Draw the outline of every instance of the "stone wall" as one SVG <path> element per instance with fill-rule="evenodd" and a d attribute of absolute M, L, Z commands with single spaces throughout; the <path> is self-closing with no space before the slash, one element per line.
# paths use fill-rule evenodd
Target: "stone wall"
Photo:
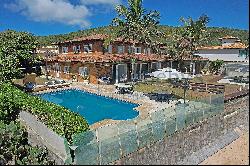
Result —
<path fill-rule="evenodd" d="M 20 115 L 20 120 L 23 125 L 25 125 L 28 133 L 28 137 L 29 143 L 33 146 L 37 146 L 44 147 L 48 150 L 49 156 L 50 159 L 55 161 L 56 164 L 60 165 L 71 162 L 69 146 L 68 148 L 67 144 L 66 139 L 58 135 L 48 128 L 41 122 L 36 119 L 36 117 L 27 112 L 21 110 Z"/>
<path fill-rule="evenodd" d="M 220 137 L 231 131 L 236 127 L 242 125 L 249 126 L 249 111 L 248 96 L 238 100 L 233 103 L 229 104 L 225 106 L 225 111 L 221 114 L 192 125 L 185 129 L 175 133 L 168 137 L 155 143 L 149 147 L 146 147 L 123 158 L 111 164 L 120 165 L 140 165 L 171 164 L 175 164 L 179 163 L 187 157 L 206 146 L 211 144 Z"/>

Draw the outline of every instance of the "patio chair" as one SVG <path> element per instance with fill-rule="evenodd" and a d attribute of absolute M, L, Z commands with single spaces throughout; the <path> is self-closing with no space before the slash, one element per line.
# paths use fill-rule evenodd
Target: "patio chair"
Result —
<path fill-rule="evenodd" d="M 29 92 L 33 91 L 34 87 L 35 87 L 35 83 L 33 82 L 28 82 L 24 84 L 25 91 L 29 91 Z"/>
<path fill-rule="evenodd" d="M 111 80 L 110 82 L 110 77 L 102 77 L 98 79 L 99 83 L 103 84 L 107 84 L 105 85 L 110 84 Z"/>
<path fill-rule="evenodd" d="M 47 86 L 45 85 L 38 85 L 35 83 L 29 82 L 25 84 L 24 87 L 26 91 L 31 92 L 35 92 L 45 90 L 47 89 Z"/>

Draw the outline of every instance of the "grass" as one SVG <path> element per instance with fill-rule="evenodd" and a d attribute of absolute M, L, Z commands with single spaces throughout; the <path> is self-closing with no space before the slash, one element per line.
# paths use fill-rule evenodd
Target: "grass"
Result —
<path fill-rule="evenodd" d="M 184 96 L 184 89 L 182 88 L 174 88 L 170 82 L 166 80 L 158 80 L 156 79 L 152 81 L 148 81 L 136 84 L 135 86 L 135 90 L 141 92 L 147 93 L 156 92 L 163 92 L 172 93 L 176 96 L 180 98 L 183 98 Z M 196 77 L 189 82 L 201 83 L 205 83 L 221 85 L 225 85 L 225 90 L 224 95 L 226 95 L 239 91 L 241 86 L 240 85 L 232 84 L 226 84 L 218 83 L 216 82 L 222 78 L 219 76 L 210 75 L 206 75 L 201 77 Z M 208 97 L 212 94 L 207 92 L 202 92 L 190 90 L 187 90 L 186 97 L 186 99 L 191 100 L 199 99 Z"/>
<path fill-rule="evenodd" d="M 136 85 L 135 86 L 135 90 L 141 92 L 147 93 L 156 92 L 165 92 L 174 94 L 177 98 L 184 98 L 184 89 L 182 88 L 174 88 L 171 83 L 170 83 L 166 81 L 157 81 L 155 82 L 151 82 L 139 83 Z M 199 92 L 191 90 L 187 90 L 186 93 L 186 99 L 190 100 L 194 100 L 204 98 L 209 96 L 212 95 L 206 92 Z"/>

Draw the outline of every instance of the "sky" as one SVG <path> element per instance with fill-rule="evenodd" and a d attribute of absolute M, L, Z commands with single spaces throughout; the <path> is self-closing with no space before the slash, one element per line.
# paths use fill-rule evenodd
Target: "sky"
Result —
<path fill-rule="evenodd" d="M 37 35 L 45 36 L 43 35 L 63 34 L 75 31 L 109 25 L 114 17 L 116 17 L 116 12 L 113 8 L 119 4 L 127 5 L 127 0 L 1 0 L 0 11 L 0 31 L 3 31 L 7 29 L 11 29 L 19 31 L 27 31 Z M 180 26 L 180 17 L 190 17 L 197 19 L 203 14 L 209 15 L 210 21 L 208 24 L 209 27 L 224 27 L 248 30 L 249 28 L 249 0 L 143 0 L 143 6 L 148 10 L 155 10 L 159 11 L 161 16 L 160 23 L 161 25 Z"/>

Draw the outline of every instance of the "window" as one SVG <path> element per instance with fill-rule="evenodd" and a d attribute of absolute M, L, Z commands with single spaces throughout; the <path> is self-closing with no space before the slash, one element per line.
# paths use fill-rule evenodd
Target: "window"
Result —
<path fill-rule="evenodd" d="M 84 53 L 91 53 L 92 51 L 92 44 L 88 44 L 84 45 Z"/>
<path fill-rule="evenodd" d="M 108 53 L 112 54 L 112 47 L 113 49 L 112 45 L 109 45 L 108 48 Z"/>
<path fill-rule="evenodd" d="M 62 47 L 62 53 L 68 53 L 68 47 Z"/>
<path fill-rule="evenodd" d="M 61 66 L 57 63 L 55 63 L 54 70 L 55 68 L 55 72 L 60 72 L 61 70 Z"/>
<path fill-rule="evenodd" d="M 51 65 L 47 65 L 47 71 L 50 72 L 51 70 Z"/>
<path fill-rule="evenodd" d="M 248 54 L 247 50 L 239 50 L 239 54 L 238 57 L 247 57 L 248 55 Z"/>
<path fill-rule="evenodd" d="M 134 50 L 135 50 L 135 54 L 140 54 L 141 52 L 141 47 L 135 47 Z"/>
<path fill-rule="evenodd" d="M 133 50 L 132 47 L 133 46 L 128 46 L 128 53 L 131 54 Z"/>
<path fill-rule="evenodd" d="M 64 66 L 64 72 L 65 74 L 69 74 L 69 72 L 70 66 Z"/>
<path fill-rule="evenodd" d="M 118 46 L 118 54 L 120 54 L 124 53 L 124 46 Z"/>
<path fill-rule="evenodd" d="M 80 45 L 76 46 L 73 46 L 73 49 L 74 53 L 80 53 Z"/>
<path fill-rule="evenodd" d="M 88 68 L 86 67 L 79 67 L 79 74 L 82 76 L 87 77 L 89 74 Z"/>
<path fill-rule="evenodd" d="M 147 48 L 146 54 L 149 55 L 151 54 L 151 49 L 149 48 Z"/>

